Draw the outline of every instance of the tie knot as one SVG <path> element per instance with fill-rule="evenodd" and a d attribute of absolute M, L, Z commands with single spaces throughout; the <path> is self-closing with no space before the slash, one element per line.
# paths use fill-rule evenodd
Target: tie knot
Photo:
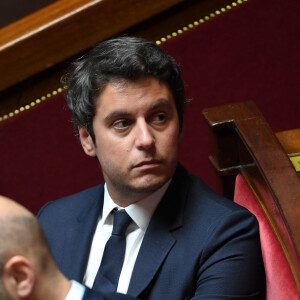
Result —
<path fill-rule="evenodd" d="M 112 210 L 113 217 L 114 215 L 113 230 L 112 235 L 125 235 L 126 230 L 132 220 L 125 210 L 117 211 L 119 210 L 114 210 L 113 212 Z"/>

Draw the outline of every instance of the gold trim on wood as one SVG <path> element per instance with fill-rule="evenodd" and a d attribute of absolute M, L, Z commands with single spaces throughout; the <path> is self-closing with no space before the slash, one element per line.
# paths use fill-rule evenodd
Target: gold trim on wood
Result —
<path fill-rule="evenodd" d="M 243 3 L 249 1 L 247 0 L 237 0 L 236 2 L 232 2 L 232 4 L 230 5 L 226 5 L 226 7 L 222 7 L 221 9 L 217 10 L 202 18 L 189 24 L 188 26 L 184 26 L 182 29 L 178 29 L 178 30 L 156 41 L 156 45 L 160 45 L 168 40 L 173 38 L 185 32 L 194 27 L 198 26 L 211 19 L 226 12 L 239 5 L 243 4 Z"/>
<path fill-rule="evenodd" d="M 6 114 L 1 117 L 0 118 L 0 123 L 23 112 L 24 111 L 28 110 L 38 104 L 39 104 L 47 99 L 60 93 L 63 92 L 64 89 L 62 88 L 58 88 L 58 89 L 46 94 L 46 95 L 39 98 L 34 101 L 31 102 L 31 103 L 21 107 L 8 114 Z"/>

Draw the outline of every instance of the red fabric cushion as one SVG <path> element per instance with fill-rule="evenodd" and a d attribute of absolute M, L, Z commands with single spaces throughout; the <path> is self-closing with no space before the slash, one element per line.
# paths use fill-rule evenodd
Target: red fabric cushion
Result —
<path fill-rule="evenodd" d="M 241 175 L 237 175 L 236 182 L 234 200 L 237 203 L 245 207 L 255 215 L 259 223 L 261 245 L 266 275 L 266 300 L 300 299 L 300 296 L 294 278 L 287 261 L 281 246 L 274 233 L 264 212 L 245 181 Z"/>

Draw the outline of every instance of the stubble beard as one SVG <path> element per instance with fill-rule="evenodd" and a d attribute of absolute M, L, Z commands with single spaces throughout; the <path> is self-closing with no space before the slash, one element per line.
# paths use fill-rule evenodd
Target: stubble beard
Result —
<path fill-rule="evenodd" d="M 133 184 L 127 183 L 122 183 L 121 179 L 120 181 L 112 179 L 107 176 L 104 175 L 105 180 L 109 191 L 113 191 L 115 195 L 119 195 L 120 200 L 122 203 L 122 198 L 124 202 L 134 203 L 150 195 L 162 187 L 171 177 L 165 176 L 167 177 L 163 179 L 153 183 L 154 184 L 144 184 L 136 186 Z M 147 181 L 146 177 L 144 180 Z M 151 181 L 151 179 L 148 180 Z"/>

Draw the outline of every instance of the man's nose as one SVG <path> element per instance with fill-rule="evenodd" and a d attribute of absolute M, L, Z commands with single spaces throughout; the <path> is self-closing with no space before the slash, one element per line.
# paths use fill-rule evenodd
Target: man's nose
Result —
<path fill-rule="evenodd" d="M 149 124 L 144 120 L 141 120 L 137 122 L 136 127 L 137 125 L 136 131 L 136 135 L 135 140 L 136 138 L 136 147 L 140 149 L 148 149 L 154 146 L 155 140 L 153 133 Z"/>

